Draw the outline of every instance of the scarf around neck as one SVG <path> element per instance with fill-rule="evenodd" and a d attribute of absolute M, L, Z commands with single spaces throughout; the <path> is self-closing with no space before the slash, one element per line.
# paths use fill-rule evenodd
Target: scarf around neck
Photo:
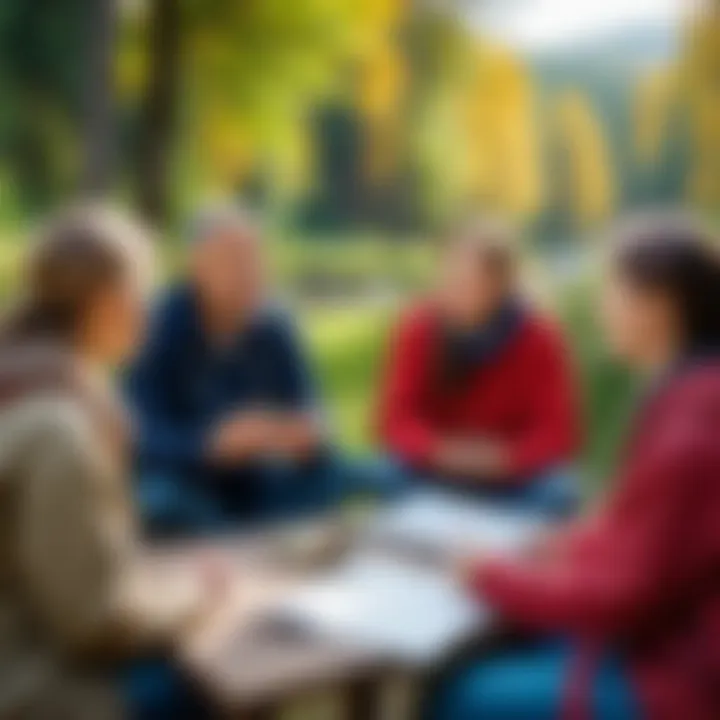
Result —
<path fill-rule="evenodd" d="M 503 303 L 489 321 L 478 327 L 465 331 L 458 331 L 445 326 L 442 331 L 442 361 L 443 375 L 446 381 L 454 382 L 465 378 L 469 372 L 494 360 L 516 337 L 526 317 L 526 311 L 521 301 L 516 298 L 510 298 Z"/>

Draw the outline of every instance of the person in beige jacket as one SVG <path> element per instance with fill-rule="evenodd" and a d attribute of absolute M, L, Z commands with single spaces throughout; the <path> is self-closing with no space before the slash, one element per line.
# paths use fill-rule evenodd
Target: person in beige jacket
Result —
<path fill-rule="evenodd" d="M 143 295 L 150 247 L 141 230 L 122 216 L 102 207 L 85 208 L 68 210 L 49 224 L 31 253 L 24 277 L 26 295 L 0 328 L 0 720 L 109 720 L 119 718 L 199 717 L 186 698 L 172 697 L 175 689 L 157 692 L 150 702 L 132 691 L 132 668 L 143 658 L 172 658 L 172 644 L 184 628 L 199 621 L 217 599 L 217 579 L 198 562 L 196 592 L 177 598 L 141 571 L 130 490 L 125 469 L 128 427 L 107 383 L 107 367 L 123 359 L 138 344 L 144 323 Z"/>

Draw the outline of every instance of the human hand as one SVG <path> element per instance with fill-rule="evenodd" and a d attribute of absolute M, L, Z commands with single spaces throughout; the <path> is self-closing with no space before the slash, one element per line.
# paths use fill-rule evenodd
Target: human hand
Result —
<path fill-rule="evenodd" d="M 264 453 L 269 450 L 277 431 L 277 424 L 269 413 L 261 411 L 251 411 L 231 416 L 220 423 L 212 436 L 210 450 L 211 455 L 214 460 L 221 463 L 233 462 Z"/>
<path fill-rule="evenodd" d="M 322 440 L 323 433 L 316 419 L 308 414 L 293 413 L 280 418 L 277 422 L 275 440 L 274 438 L 275 449 L 281 454 L 298 459 L 305 459 L 313 454 L 317 449 Z"/>
<path fill-rule="evenodd" d="M 185 632 L 191 635 L 196 633 L 215 617 L 229 601 L 235 578 L 232 565 L 225 557 L 214 553 L 204 553 L 191 560 L 191 569 L 197 589 L 196 602 L 192 608 L 185 627 Z"/>
<path fill-rule="evenodd" d="M 227 598 L 230 593 L 233 577 L 233 569 L 230 563 L 224 556 L 217 554 L 204 554 L 198 558 L 196 566 L 204 596 L 210 604 L 214 604 Z"/>
<path fill-rule="evenodd" d="M 480 553 L 475 553 L 472 555 L 466 555 L 454 560 L 451 572 L 453 576 L 462 587 L 468 588 L 472 586 L 478 570 L 482 565 L 485 559 L 484 555 Z"/>
<path fill-rule="evenodd" d="M 503 479 L 508 476 L 509 464 L 506 451 L 501 444 L 483 438 L 473 439 L 464 439 L 450 438 L 441 443 L 436 460 L 440 470 L 459 477 L 470 479 L 480 479 L 484 482 Z"/>
<path fill-rule="evenodd" d="M 523 555 L 526 559 L 542 563 L 554 560 L 558 557 L 562 545 L 560 534 L 556 528 L 547 528 L 539 532 L 528 545 L 525 549 Z"/>

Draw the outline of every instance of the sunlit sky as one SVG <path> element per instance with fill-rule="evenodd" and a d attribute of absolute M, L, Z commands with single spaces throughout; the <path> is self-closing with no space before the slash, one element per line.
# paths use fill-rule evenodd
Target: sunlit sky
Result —
<path fill-rule="evenodd" d="M 690 0 L 496 0 L 490 3 L 485 0 L 465 1 L 473 25 L 520 49 L 531 51 L 547 50 L 582 43 L 611 33 L 618 28 L 643 25 L 662 26 L 674 23 Z"/>

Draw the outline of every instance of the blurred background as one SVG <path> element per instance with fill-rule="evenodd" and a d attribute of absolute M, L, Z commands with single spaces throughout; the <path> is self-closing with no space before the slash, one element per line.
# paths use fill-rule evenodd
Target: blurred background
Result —
<path fill-rule="evenodd" d="M 182 262 L 184 218 L 203 200 L 231 197 L 258 210 L 267 219 L 268 245 L 285 295 L 296 312 L 315 359 L 329 410 L 344 444 L 360 453 L 371 445 L 374 397 L 387 331 L 399 302 L 429 284 L 439 237 L 450 222 L 484 212 L 507 214 L 521 230 L 531 285 L 568 325 L 584 387 L 588 429 L 584 463 L 590 481 L 602 478 L 615 452 L 632 396 L 628 378 L 603 355 L 593 321 L 591 292 L 608 223 L 635 207 L 689 204 L 714 222 L 720 208 L 720 6 L 688 0 L 455 0 L 33 0 L 4 0 L 0 5 L 0 285 L 4 302 L 16 291 L 15 267 L 33 222 L 52 208 L 83 195 L 109 195 L 138 211 L 153 225 L 167 274 Z"/>

